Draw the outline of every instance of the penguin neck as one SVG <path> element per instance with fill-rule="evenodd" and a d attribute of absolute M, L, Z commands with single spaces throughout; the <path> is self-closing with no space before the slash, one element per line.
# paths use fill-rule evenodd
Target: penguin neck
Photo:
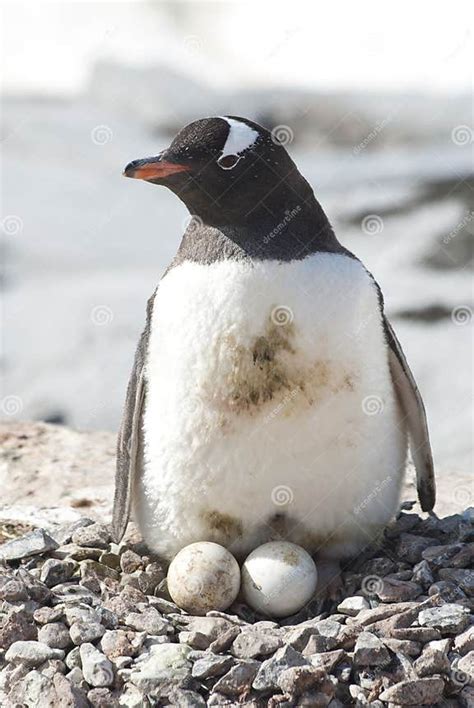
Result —
<path fill-rule="evenodd" d="M 302 200 L 297 193 L 286 191 L 280 198 L 267 199 L 239 218 L 234 215 L 225 218 L 225 213 L 221 212 L 215 216 L 202 212 L 195 215 L 184 235 L 177 254 L 170 267 L 186 261 L 191 261 L 206 264 L 227 259 L 242 260 L 272 260 L 285 261 L 300 260 L 309 255 L 319 252 L 346 252 L 337 240 L 327 217 L 311 190 L 309 196 Z"/>

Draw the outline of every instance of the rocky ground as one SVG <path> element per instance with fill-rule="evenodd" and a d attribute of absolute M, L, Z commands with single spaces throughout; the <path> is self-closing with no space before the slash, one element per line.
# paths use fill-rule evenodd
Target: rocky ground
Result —
<path fill-rule="evenodd" d="M 381 547 L 367 549 L 363 557 L 344 568 L 341 600 L 330 605 L 317 598 L 296 615 L 277 622 L 256 614 L 239 600 L 226 613 L 212 612 L 203 618 L 186 614 L 170 601 L 166 586 L 166 565 L 149 554 L 134 529 L 119 546 L 112 543 L 106 523 L 110 509 L 113 462 L 113 437 L 106 434 L 85 434 L 49 425 L 11 424 L 0 429 L 3 450 L 2 485 L 7 504 L 0 508 L 0 705 L 5 708 L 30 707 L 200 706 L 211 705 L 280 706 L 374 706 L 433 705 L 445 708 L 474 706 L 474 624 L 471 612 L 474 592 L 474 508 L 440 517 L 421 515 L 406 500 L 396 521 L 387 529 Z M 414 496 L 410 479 L 404 496 Z"/>

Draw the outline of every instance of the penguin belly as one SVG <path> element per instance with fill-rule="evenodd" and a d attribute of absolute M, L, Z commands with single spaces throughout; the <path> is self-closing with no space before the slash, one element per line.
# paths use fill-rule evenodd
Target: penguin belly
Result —
<path fill-rule="evenodd" d="M 207 265 L 188 261 L 171 269 L 162 280 L 154 298 L 146 366 L 146 399 L 142 417 L 143 467 L 134 482 L 133 494 L 137 523 L 152 551 L 169 558 L 188 543 L 207 539 L 225 545 L 239 558 L 267 540 L 284 539 L 300 544 L 310 552 L 335 557 L 349 556 L 375 540 L 396 510 L 406 461 L 407 433 L 391 380 L 377 291 L 373 281 L 360 262 L 346 255 L 319 253 L 293 262 L 226 260 Z"/>

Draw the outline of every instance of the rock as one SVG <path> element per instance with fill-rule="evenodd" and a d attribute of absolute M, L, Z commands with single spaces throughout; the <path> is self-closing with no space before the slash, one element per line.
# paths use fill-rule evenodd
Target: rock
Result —
<path fill-rule="evenodd" d="M 67 667 L 71 670 L 75 668 L 81 668 L 82 664 L 80 653 L 80 647 L 78 646 L 72 649 L 68 653 L 65 659 L 65 663 Z"/>
<path fill-rule="evenodd" d="M 106 688 L 93 688 L 87 694 L 87 700 L 92 708 L 119 708 L 119 697 Z"/>
<path fill-rule="evenodd" d="M 100 622 L 100 613 L 96 610 L 88 605 L 80 603 L 76 605 L 69 605 L 64 608 L 64 612 L 66 623 L 71 627 L 75 622 L 84 623 L 89 623 Z"/>
<path fill-rule="evenodd" d="M 120 630 L 107 630 L 104 634 L 101 640 L 101 648 L 104 653 L 109 659 L 113 659 L 119 656 L 135 656 L 143 643 L 145 635 L 130 631 Z"/>
<path fill-rule="evenodd" d="M 362 632 L 357 639 L 354 654 L 354 663 L 358 666 L 365 666 L 370 665 L 374 666 L 387 665 L 391 660 L 390 653 L 379 638 L 368 632 Z"/>
<path fill-rule="evenodd" d="M 215 653 L 221 653 L 226 651 L 229 649 L 233 642 L 240 632 L 240 627 L 234 625 L 226 630 L 218 637 L 214 641 L 209 644 L 209 650 Z"/>
<path fill-rule="evenodd" d="M 464 655 L 470 651 L 474 650 L 474 625 L 472 625 L 454 639 L 454 648 L 459 654 Z"/>
<path fill-rule="evenodd" d="M 108 549 L 111 539 L 111 535 L 108 527 L 100 523 L 94 523 L 90 525 L 76 529 L 72 535 L 72 542 L 80 546 L 105 549 Z"/>
<path fill-rule="evenodd" d="M 220 655 L 206 652 L 203 656 L 194 662 L 192 670 L 192 676 L 200 680 L 221 676 L 229 670 L 235 663 L 235 659 L 231 656 Z"/>
<path fill-rule="evenodd" d="M 69 560 L 59 560 L 50 558 L 45 561 L 41 569 L 40 579 L 46 586 L 50 588 L 58 584 L 65 582 L 71 578 L 78 566 L 76 562 Z"/>
<path fill-rule="evenodd" d="M 313 654 L 306 657 L 313 666 L 324 668 L 328 674 L 333 673 L 337 666 L 343 662 L 348 662 L 348 655 L 343 649 L 339 649 L 333 651 Z"/>
<path fill-rule="evenodd" d="M 381 584 L 380 590 L 374 592 L 379 598 L 383 602 L 389 603 L 394 602 L 400 602 L 415 599 L 422 594 L 422 590 L 421 586 L 415 583 L 407 581 L 403 581 L 394 579 L 384 578 Z"/>
<path fill-rule="evenodd" d="M 434 581 L 433 575 L 429 564 L 426 560 L 422 560 L 414 566 L 413 570 L 412 581 L 420 585 L 425 589 L 431 585 Z"/>
<path fill-rule="evenodd" d="M 97 561 L 97 560 L 88 559 L 80 562 L 80 572 L 82 581 L 91 579 L 102 580 L 109 578 L 119 581 L 119 573 L 106 565 Z"/>
<path fill-rule="evenodd" d="M 8 560 L 6 561 L 18 560 L 52 551 L 58 548 L 59 544 L 43 529 L 36 529 L 20 537 L 7 542 L 0 546 L 0 560 Z"/>
<path fill-rule="evenodd" d="M 309 691 L 316 692 L 315 689 L 319 688 L 326 678 L 326 673 L 323 669 L 310 666 L 295 666 L 284 670 L 279 674 L 278 681 L 280 689 L 285 693 L 294 696 L 298 696 Z"/>
<path fill-rule="evenodd" d="M 394 653 L 400 653 L 406 656 L 418 657 L 421 652 L 421 647 L 419 643 L 411 640 L 403 639 L 391 638 L 383 637 L 382 641 L 387 648 Z"/>
<path fill-rule="evenodd" d="M 419 614 L 418 621 L 421 626 L 427 626 L 439 629 L 443 636 L 446 634 L 456 634 L 462 632 L 466 627 L 468 623 L 469 610 L 463 606 L 458 604 L 448 603 L 438 607 L 434 607 L 422 610 Z"/>
<path fill-rule="evenodd" d="M 125 550 L 120 557 L 120 564 L 121 570 L 125 573 L 133 573 L 134 571 L 143 569 L 143 562 L 141 557 L 137 554 L 131 550 Z"/>
<path fill-rule="evenodd" d="M 276 651 L 274 655 L 262 663 L 253 682 L 252 686 L 255 690 L 264 692 L 275 691 L 279 689 L 278 678 L 280 673 L 291 667 L 298 666 L 310 666 L 308 662 L 299 652 L 288 646 L 284 646 Z"/>
<path fill-rule="evenodd" d="M 402 705 L 431 705 L 436 703 L 441 699 L 444 687 L 444 681 L 440 678 L 423 678 L 416 680 L 402 681 L 384 690 L 379 696 L 380 700 Z"/>
<path fill-rule="evenodd" d="M 366 598 L 359 596 L 346 597 L 338 606 L 337 610 L 343 614 L 350 616 L 355 616 L 363 610 L 369 609 L 370 606 Z"/>
<path fill-rule="evenodd" d="M 139 670 L 131 673 L 130 678 L 131 682 L 143 691 L 156 688 L 157 684 L 164 683 L 171 683 L 177 686 L 186 686 L 191 676 L 192 665 L 188 658 L 190 648 L 182 645 L 167 643 L 166 644 L 156 645 L 153 649 L 153 653 L 139 664 Z"/>
<path fill-rule="evenodd" d="M 248 693 L 255 677 L 260 666 L 259 662 L 251 660 L 242 661 L 232 668 L 214 684 L 213 691 L 228 696 L 235 696 L 244 695 Z"/>
<path fill-rule="evenodd" d="M 391 617 L 394 615 L 399 615 L 405 611 L 417 607 L 417 603 L 411 602 L 403 602 L 401 603 L 395 603 L 388 605 L 380 605 L 377 607 L 367 610 L 361 611 L 357 616 L 357 622 L 363 626 L 370 625 L 374 623 Z"/>
<path fill-rule="evenodd" d="M 462 658 L 458 661 L 456 668 L 456 672 L 461 672 L 466 675 L 467 681 L 470 685 L 474 686 L 474 651 L 470 651 Z"/>
<path fill-rule="evenodd" d="M 419 678 L 441 673 L 449 674 L 451 666 L 448 658 L 449 640 L 437 640 L 429 643 L 425 646 L 421 655 L 414 663 L 414 668 Z"/>
<path fill-rule="evenodd" d="M 34 641 L 16 641 L 9 648 L 5 655 L 6 660 L 16 664 L 19 663 L 29 667 L 35 667 L 49 659 L 64 659 L 64 651 L 50 647 L 42 642 Z"/>
<path fill-rule="evenodd" d="M 37 640 L 37 629 L 29 614 L 24 610 L 15 608 L 10 611 L 0 626 L 0 649 L 8 649 L 13 642 L 17 641 Z"/>
<path fill-rule="evenodd" d="M 25 586 L 21 581 L 7 576 L 0 576 L 0 600 L 4 600 L 8 602 L 17 602 L 28 599 L 28 594 Z"/>
<path fill-rule="evenodd" d="M 412 641 L 424 644 L 431 641 L 441 639 L 441 633 L 436 629 L 429 627 L 409 627 L 405 628 L 396 628 L 391 630 L 391 637 L 395 639 Z"/>
<path fill-rule="evenodd" d="M 456 543 L 455 544 L 443 545 L 435 545 L 425 549 L 422 553 L 422 558 L 435 567 L 440 567 L 448 565 L 451 558 L 457 555 L 462 549 L 462 544 Z"/>
<path fill-rule="evenodd" d="M 264 634 L 252 631 L 242 631 L 235 639 L 231 647 L 231 653 L 236 657 L 244 659 L 253 659 L 259 656 L 265 656 L 269 654 L 273 654 L 282 644 L 282 640 L 278 637 L 270 634 Z"/>
<path fill-rule="evenodd" d="M 64 608 L 60 605 L 53 607 L 41 607 L 36 610 L 33 615 L 35 622 L 42 625 L 53 622 L 56 622 L 62 619 L 64 615 Z"/>
<path fill-rule="evenodd" d="M 416 535 L 408 533 L 402 533 L 399 538 L 399 541 L 397 551 L 399 558 L 408 563 L 415 564 L 422 560 L 422 553 L 431 546 L 436 546 L 437 542 L 435 538 Z"/>
<path fill-rule="evenodd" d="M 467 595 L 472 596 L 474 595 L 474 570 L 468 569 L 447 568 L 443 568 L 439 570 L 438 574 L 441 579 L 458 585 Z"/>
<path fill-rule="evenodd" d="M 125 623 L 128 627 L 137 631 L 144 631 L 149 634 L 158 635 L 164 635 L 173 633 L 173 628 L 169 621 L 163 618 L 155 608 L 151 607 L 140 613 L 131 613 L 126 616 Z"/>
<path fill-rule="evenodd" d="M 58 622 L 52 622 L 54 623 L 49 623 L 42 626 L 38 633 L 38 640 L 52 648 L 65 649 L 72 644 L 68 628 L 64 623 Z"/>
<path fill-rule="evenodd" d="M 76 622 L 72 624 L 69 631 L 72 642 L 76 645 L 80 645 L 84 643 L 93 642 L 103 636 L 105 632 L 105 628 L 98 622 L 90 621 L 88 622 Z"/>
<path fill-rule="evenodd" d="M 105 687 L 113 685 L 114 681 L 114 674 L 112 664 L 103 653 L 98 650 L 90 643 L 85 643 L 80 645 L 80 654 L 82 666 L 82 670 L 84 677 L 88 684 L 94 687 Z"/>

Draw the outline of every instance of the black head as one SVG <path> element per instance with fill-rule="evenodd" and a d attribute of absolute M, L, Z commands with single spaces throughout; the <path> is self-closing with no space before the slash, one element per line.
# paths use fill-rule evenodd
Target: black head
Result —
<path fill-rule="evenodd" d="M 312 189 L 300 174 L 284 147 L 267 129 L 247 119 L 233 116 L 202 118 L 191 123 L 181 130 L 168 148 L 155 157 L 136 160 L 128 164 L 124 171 L 125 175 L 168 187 L 185 203 L 191 213 L 197 215 L 208 224 L 223 225 L 231 223 L 244 224 L 261 216 L 267 218 L 270 213 L 280 213 L 298 203 L 304 204 L 313 198 Z"/>

